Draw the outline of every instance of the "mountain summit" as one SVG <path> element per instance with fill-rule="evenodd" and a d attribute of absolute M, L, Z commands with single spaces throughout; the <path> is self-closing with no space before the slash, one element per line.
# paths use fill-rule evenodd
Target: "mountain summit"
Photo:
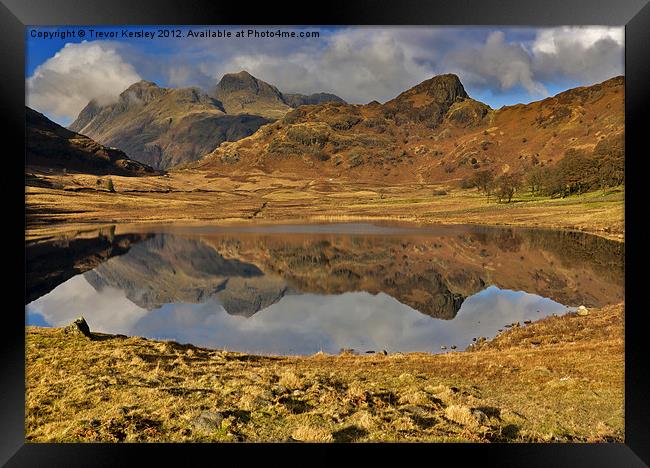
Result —
<path fill-rule="evenodd" d="M 180 163 L 196 160 L 226 140 L 233 141 L 252 134 L 261 126 L 271 121 L 263 117 L 250 115 L 227 115 L 221 103 L 197 88 L 164 88 L 147 81 L 139 81 L 121 93 L 116 103 L 100 106 L 93 100 L 82 110 L 78 117 L 70 126 L 70 130 L 82 133 L 104 144 L 119 148 L 135 159 L 160 169 L 164 169 Z"/>
<path fill-rule="evenodd" d="M 256 78 L 246 71 L 241 72 L 224 75 L 217 85 L 212 93 L 213 97 L 221 102 L 227 113 L 232 114 L 246 113 L 260 115 L 269 118 L 281 118 L 291 108 L 284 100 L 282 94 L 276 87 Z"/>

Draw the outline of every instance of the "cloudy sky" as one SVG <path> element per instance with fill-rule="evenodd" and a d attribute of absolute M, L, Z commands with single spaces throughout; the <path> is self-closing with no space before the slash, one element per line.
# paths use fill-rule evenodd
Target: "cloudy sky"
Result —
<path fill-rule="evenodd" d="M 88 27 L 26 28 L 26 66 L 27 104 L 63 125 L 68 125 L 91 98 L 104 103 L 112 102 L 129 85 L 141 79 L 153 81 L 159 85 L 175 87 L 196 86 L 208 90 L 226 73 L 244 70 L 286 92 L 331 92 L 352 103 L 385 102 L 412 86 L 439 73 L 457 73 L 471 96 L 494 107 L 538 100 L 572 87 L 593 84 L 624 73 L 624 29 L 599 26 L 540 28 L 498 27 L 283 27 L 284 31 L 318 31 L 320 37 L 302 38 L 189 38 L 186 31 L 203 31 L 208 27 L 196 26 L 169 29 L 180 29 L 182 38 L 122 38 L 122 30 L 156 32 L 160 27 L 155 26 L 93 27 L 97 31 L 117 33 L 117 38 L 99 39 L 91 35 Z M 76 37 L 54 38 L 33 37 L 39 33 L 72 30 Z M 278 31 L 277 27 L 256 27 L 258 31 Z M 250 27 L 228 27 L 233 33 Z M 78 31 L 84 29 L 85 35 L 80 39 Z M 224 28 L 210 26 L 213 31 Z"/>

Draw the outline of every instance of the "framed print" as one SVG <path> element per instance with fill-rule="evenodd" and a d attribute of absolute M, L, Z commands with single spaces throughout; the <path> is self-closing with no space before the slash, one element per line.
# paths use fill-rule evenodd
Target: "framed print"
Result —
<path fill-rule="evenodd" d="M 643 182 L 642 120 L 648 100 L 648 65 L 644 55 L 650 10 L 645 2 L 549 2 L 543 6 L 516 2 L 348 2 L 329 5 L 317 14 L 265 6 L 256 9 L 216 2 L 141 2 L 136 5 L 64 1 L 23 3 L 5 0 L 2 7 L 3 95 L 8 139 L 18 147 L 6 153 L 10 226 L 23 223 L 25 235 L 9 230 L 20 244 L 8 276 L 24 289 L 23 319 L 12 309 L 4 343 L 2 460 L 7 466 L 114 464 L 140 450 L 165 460 L 252 450 L 404 449 L 497 458 L 506 466 L 645 466 L 648 461 L 648 372 L 644 363 L 642 313 L 637 305 L 643 274 L 631 272 L 641 265 Z"/>

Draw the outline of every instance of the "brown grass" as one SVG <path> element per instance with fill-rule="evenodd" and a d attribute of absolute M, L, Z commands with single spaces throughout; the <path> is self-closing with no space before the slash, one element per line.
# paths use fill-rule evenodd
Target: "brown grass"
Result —
<path fill-rule="evenodd" d="M 259 173 L 243 177 L 208 176 L 198 171 L 173 172 L 170 177 L 114 177 L 116 193 L 95 190 L 97 178 L 85 175 L 39 175 L 61 188 L 26 187 L 27 225 L 26 239 L 38 239 L 71 230 L 107 224 L 152 223 L 268 223 L 325 222 L 371 220 L 407 221 L 426 224 L 488 224 L 577 229 L 620 240 L 624 232 L 624 194 L 622 189 L 596 192 L 564 199 L 530 198 L 524 195 L 518 196 L 510 204 L 489 202 L 475 190 L 461 190 L 434 183 L 384 185 L 375 183 L 360 183 L 343 179 L 299 180 Z M 438 196 L 433 193 L 443 188 L 448 195 Z"/>
<path fill-rule="evenodd" d="M 623 304 L 590 310 L 589 316 L 566 315 L 546 318 L 532 324 L 507 331 L 474 350 L 437 355 L 422 353 L 383 355 L 324 355 L 288 357 L 260 356 L 211 350 L 176 343 L 98 334 L 92 340 L 63 334 L 62 329 L 26 328 L 26 440 L 44 442 L 103 441 L 107 442 L 166 441 L 287 441 L 324 442 L 391 441 L 622 442 L 624 438 L 624 363 Z"/>

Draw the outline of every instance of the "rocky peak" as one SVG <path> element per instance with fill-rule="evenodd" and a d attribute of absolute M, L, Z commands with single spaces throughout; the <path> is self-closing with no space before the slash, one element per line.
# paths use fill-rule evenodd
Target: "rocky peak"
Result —
<path fill-rule="evenodd" d="M 167 90 L 159 87 L 156 83 L 144 80 L 142 80 L 133 84 L 120 94 L 120 102 L 131 104 L 146 104 L 166 93 Z"/>
<path fill-rule="evenodd" d="M 329 93 L 315 93 L 310 95 L 306 95 L 297 93 L 283 93 L 282 95 L 286 103 L 292 107 L 296 108 L 302 105 L 310 105 L 321 104 L 329 102 L 334 102 L 345 103 L 345 101 L 336 95 Z"/>
<path fill-rule="evenodd" d="M 402 93 L 390 102 L 409 101 L 416 107 L 433 103 L 435 103 L 448 108 L 453 104 L 461 101 L 469 97 L 464 88 L 458 76 L 454 74 L 438 75 L 426 80 Z"/>
<path fill-rule="evenodd" d="M 241 71 L 238 73 L 225 74 L 217 85 L 215 90 L 215 94 L 217 98 L 227 93 L 232 93 L 244 91 L 259 96 L 263 96 L 274 97 L 281 101 L 283 101 L 281 92 L 276 87 L 256 78 L 246 71 Z"/>
<path fill-rule="evenodd" d="M 224 75 L 215 88 L 211 95 L 223 104 L 225 111 L 230 114 L 240 114 L 247 113 L 275 119 L 280 118 L 291 108 L 285 101 L 282 94 L 276 87 L 256 78 L 245 71 Z"/>

